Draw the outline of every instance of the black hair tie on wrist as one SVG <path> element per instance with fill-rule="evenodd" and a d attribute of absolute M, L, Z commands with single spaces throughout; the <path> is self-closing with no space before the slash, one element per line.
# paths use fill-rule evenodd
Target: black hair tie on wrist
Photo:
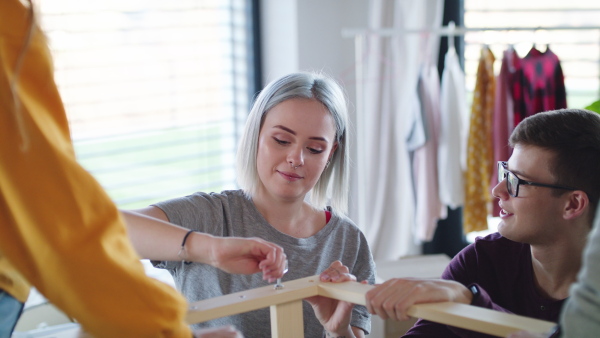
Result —
<path fill-rule="evenodd" d="M 185 245 L 187 240 L 189 236 L 192 232 L 196 232 L 193 230 L 189 230 L 185 235 L 181 244 L 181 248 L 178 254 L 179 257 L 181 258 L 182 258 L 182 263 L 184 263 L 188 265 L 192 263 L 191 261 L 184 261 L 186 260 L 182 257 L 181 256 L 181 254 L 185 252 Z"/>

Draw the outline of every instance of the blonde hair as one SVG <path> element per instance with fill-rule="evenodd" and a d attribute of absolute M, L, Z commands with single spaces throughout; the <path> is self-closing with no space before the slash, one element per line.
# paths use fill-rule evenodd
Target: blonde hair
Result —
<path fill-rule="evenodd" d="M 257 170 L 257 159 L 259 133 L 266 115 L 271 108 L 284 101 L 295 98 L 304 98 L 315 99 L 322 103 L 329 111 L 335 123 L 337 148 L 331 158 L 329 166 L 325 169 L 311 191 L 309 201 L 311 205 L 317 209 L 324 209 L 330 200 L 333 213 L 346 214 L 348 201 L 349 169 L 349 152 L 347 142 L 347 133 L 348 117 L 346 96 L 340 85 L 330 77 L 320 73 L 300 72 L 287 75 L 268 84 L 257 97 L 249 114 L 237 151 L 237 177 L 239 186 L 243 189 L 245 194 L 250 198 L 256 193 L 260 181 Z M 330 183 L 332 183 L 330 199 L 327 194 Z"/>

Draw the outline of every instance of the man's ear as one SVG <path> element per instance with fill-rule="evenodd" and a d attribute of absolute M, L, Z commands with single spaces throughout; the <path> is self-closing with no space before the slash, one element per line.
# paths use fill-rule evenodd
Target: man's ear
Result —
<path fill-rule="evenodd" d="M 589 208 L 589 200 L 587 195 L 584 191 L 580 190 L 576 190 L 569 193 L 569 198 L 566 205 L 565 204 L 564 215 L 565 219 L 573 219 L 579 217 L 585 213 Z"/>

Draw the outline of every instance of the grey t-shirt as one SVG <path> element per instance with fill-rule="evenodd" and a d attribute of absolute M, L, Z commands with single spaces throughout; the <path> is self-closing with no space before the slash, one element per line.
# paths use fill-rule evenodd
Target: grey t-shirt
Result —
<path fill-rule="evenodd" d="M 340 260 L 359 281 L 367 280 L 371 285 L 375 282 L 375 266 L 365 236 L 349 218 L 339 217 L 334 214 L 325 227 L 311 238 L 296 238 L 280 232 L 271 226 L 258 211 L 252 201 L 246 197 L 240 189 L 209 194 L 200 192 L 188 196 L 154 204 L 165 212 L 170 222 L 190 229 L 217 236 L 258 237 L 275 243 L 283 247 L 289 261 L 289 271 L 283 278 L 283 282 L 318 274 L 326 269 L 333 261 Z M 156 267 L 168 269 L 173 276 L 178 289 L 183 293 L 189 302 L 210 298 L 269 285 L 262 278 L 262 273 L 250 275 L 237 275 L 229 274 L 211 266 L 197 263 L 183 264 L 179 261 L 152 262 Z M 271 337 L 269 308 L 266 308 L 237 315 L 217 319 L 203 323 L 195 324 L 193 328 L 233 325 L 247 337 Z M 322 337 L 324 332 L 310 305 L 303 301 L 305 337 Z M 351 325 L 362 329 L 368 334 L 370 330 L 370 315 L 364 306 L 355 305 L 353 311 Z"/>

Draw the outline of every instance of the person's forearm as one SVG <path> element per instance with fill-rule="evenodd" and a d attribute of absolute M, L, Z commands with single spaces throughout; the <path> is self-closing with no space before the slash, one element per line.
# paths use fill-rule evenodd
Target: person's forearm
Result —
<path fill-rule="evenodd" d="M 355 336 L 353 332 L 349 327 L 348 330 L 343 331 L 345 332 L 332 332 L 326 331 L 325 337 L 328 338 L 355 338 Z"/>
<path fill-rule="evenodd" d="M 342 332 L 330 332 L 326 330 L 325 337 L 328 338 L 363 338 L 365 337 L 364 332 L 361 328 L 352 326 Z"/>
<path fill-rule="evenodd" d="M 180 260 L 186 260 L 204 263 L 209 262 L 211 258 L 210 253 L 210 246 L 215 237 L 208 235 L 195 232 L 189 235 L 186 240 L 185 246 L 185 250 L 181 250 L 182 241 L 189 230 L 161 220 L 147 216 L 132 211 L 120 210 L 126 222 L 129 237 L 135 249 L 142 258 L 153 260 L 175 261 Z"/>

